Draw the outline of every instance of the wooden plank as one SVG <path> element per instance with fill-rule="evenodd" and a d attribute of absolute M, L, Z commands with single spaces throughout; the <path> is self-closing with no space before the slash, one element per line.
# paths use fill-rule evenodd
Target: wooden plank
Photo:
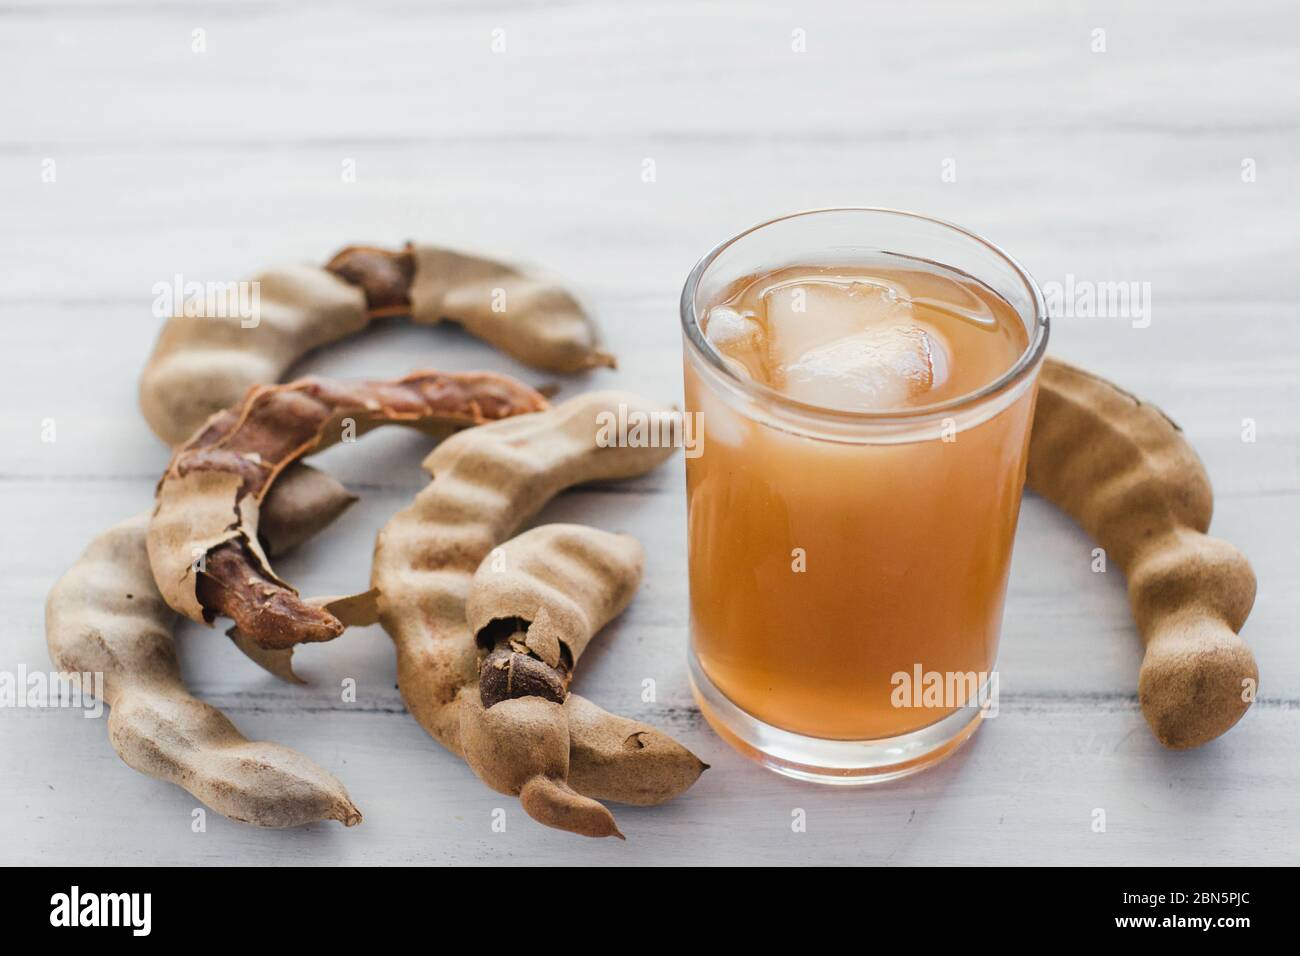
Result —
<path fill-rule="evenodd" d="M 780 778 L 733 755 L 687 711 L 667 726 L 715 766 L 680 800 L 660 808 L 614 808 L 629 841 L 582 841 L 531 822 L 513 800 L 487 791 L 460 762 L 439 748 L 405 715 L 370 711 L 232 712 L 243 731 L 296 746 L 341 777 L 366 819 L 354 829 L 322 824 L 294 831 L 259 831 L 208 813 L 206 833 L 190 833 L 195 800 L 177 788 L 146 778 L 105 757 L 104 724 L 69 711 L 16 711 L 4 719 L 18 734 L 42 741 L 41 758 L 22 761 L 0 781 L 6 811 L 0 818 L 8 863 L 285 863 L 352 864 L 447 863 L 552 865 L 561 860 L 594 864 L 963 864 L 1050 863 L 1296 864 L 1300 858 L 1293 821 L 1295 788 L 1300 785 L 1300 716 L 1295 708 L 1259 708 L 1226 740 L 1189 754 L 1170 754 L 1149 738 L 1132 706 L 1085 700 L 1069 704 L 1007 698 L 1000 716 L 981 729 L 970 745 L 940 767 L 906 781 L 863 791 L 813 787 Z M 504 808 L 506 833 L 491 832 L 491 813 Z M 805 811 L 808 832 L 792 833 L 792 813 Z M 1105 811 L 1106 832 L 1092 832 L 1093 812 Z"/>
<path fill-rule="evenodd" d="M 634 135 L 533 141 L 505 127 L 493 145 L 477 140 L 375 146 L 375 155 L 355 157 L 346 143 L 189 144 L 173 149 L 112 148 L 101 154 L 62 153 L 56 142 L 28 152 L 0 151 L 7 215 L 24 226 L 0 236 L 8 278 L 3 300 L 40 304 L 69 300 L 88 311 L 107 301 L 150 304 L 152 286 L 180 272 L 191 278 L 231 280 L 281 261 L 321 261 L 347 241 L 399 242 L 406 238 L 465 245 L 544 262 L 593 296 L 673 298 L 694 260 L 719 240 L 768 217 L 804 208 L 855 203 L 917 210 L 962 223 L 1013 251 L 1042 282 L 1078 279 L 1151 282 L 1155 306 L 1153 326 L 1168 322 L 1172 305 L 1213 302 L 1228 310 L 1260 302 L 1295 300 L 1294 290 L 1270 280 L 1287 274 L 1291 186 L 1300 170 L 1290 128 L 1209 137 L 1138 129 L 1083 129 L 1051 136 L 1040 130 L 975 129 L 953 142 L 906 138 L 836 142 L 784 131 L 760 142 L 684 138 L 662 142 Z M 1242 183 L 1240 163 L 1247 156 L 1259 163 L 1258 182 Z M 341 162 L 357 158 L 356 182 L 341 181 Z M 54 159 L 57 182 L 41 182 L 42 160 Z M 943 182 L 943 161 L 955 160 L 957 181 Z M 644 159 L 655 160 L 655 181 L 641 178 Z"/>

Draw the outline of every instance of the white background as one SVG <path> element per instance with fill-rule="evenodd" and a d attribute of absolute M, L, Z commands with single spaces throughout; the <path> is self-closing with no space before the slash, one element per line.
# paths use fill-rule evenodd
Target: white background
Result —
<path fill-rule="evenodd" d="M 190 832 L 191 796 L 129 770 L 109 749 L 103 724 L 64 710 L 0 710 L 0 861 L 31 863 L 560 863 L 1300 863 L 1300 651 L 1297 647 L 1298 403 L 1296 244 L 1300 66 L 1294 7 L 1278 2 L 1105 4 L 657 3 L 33 3 L 0 2 L 0 382 L 1 670 L 48 669 L 41 612 L 46 591 L 99 530 L 146 507 L 167 455 L 135 409 L 136 378 L 156 333 L 150 287 L 173 276 L 230 281 L 286 259 L 320 262 L 349 241 L 463 243 L 543 263 L 567 277 L 591 306 L 623 366 L 565 387 L 621 386 L 669 401 L 681 398 L 676 297 L 689 266 L 713 243 L 772 214 L 827 204 L 872 204 L 914 209 L 963 223 L 1012 251 L 1042 281 L 1150 281 L 1153 322 L 1143 330 L 1122 319 L 1060 319 L 1049 351 L 1110 376 L 1179 420 L 1207 464 L 1218 497 L 1214 530 L 1250 555 L 1261 585 L 1245 635 L 1260 661 L 1262 699 L 1227 737 L 1187 754 L 1164 751 L 1149 734 L 1134 697 L 1140 651 L 1119 573 L 1090 572 L 1090 541 L 1039 499 L 1024 502 L 1001 651 L 1002 714 L 942 768 L 870 791 L 825 790 L 782 779 L 734 755 L 702 724 L 685 683 L 684 493 L 680 458 L 642 480 L 563 496 L 542 517 L 634 532 L 649 550 L 647 581 L 632 608 L 585 656 L 577 687 L 600 703 L 671 731 L 714 766 L 688 794 L 661 809 L 615 808 L 628 843 L 589 841 L 534 825 L 511 799 L 491 793 L 404 714 L 388 639 L 375 627 L 298 654 L 310 688 L 290 688 L 259 672 L 217 633 L 186 625 L 180 643 L 189 682 L 249 734 L 299 748 L 342 779 L 366 816 L 363 825 L 265 832 L 209 814 L 207 833 Z M 423 485 L 424 439 L 392 429 L 318 459 L 364 498 L 338 525 L 279 568 L 308 593 L 338 593 L 365 585 L 374 532 Z M 493 368 L 543 380 L 457 332 L 391 325 L 307 361 L 302 371 L 390 377 L 416 367 Z M 357 704 L 338 702 L 343 677 L 359 681 Z M 658 703 L 640 702 L 643 678 L 657 680 Z M 507 832 L 490 831 L 492 808 L 507 808 Z M 807 811 L 807 833 L 791 832 L 793 809 Z M 192 30 L 206 30 L 206 53 L 192 53 Z M 58 441 L 41 442 L 42 421 L 53 418 Z M 1257 442 L 1241 441 L 1245 418 L 1257 422 Z M 356 160 L 357 182 L 341 181 L 344 160 Z M 57 182 L 41 182 L 44 160 L 54 159 Z M 957 182 L 940 179 L 945 159 L 956 161 Z M 1243 183 L 1243 160 L 1254 160 L 1258 181 Z M 506 52 L 492 52 L 493 30 L 505 30 Z"/>

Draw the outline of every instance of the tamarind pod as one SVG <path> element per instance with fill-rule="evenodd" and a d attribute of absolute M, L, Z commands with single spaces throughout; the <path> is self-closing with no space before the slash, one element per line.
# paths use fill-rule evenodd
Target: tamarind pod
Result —
<path fill-rule="evenodd" d="M 549 371 L 568 373 L 599 367 L 615 367 L 614 357 L 600 348 L 595 325 L 570 293 L 548 277 L 531 270 L 474 255 L 431 246 L 417 245 L 411 247 L 416 264 L 410 294 L 412 320 L 430 325 L 449 318 L 471 333 L 525 364 Z"/>
<path fill-rule="evenodd" d="M 689 789 L 708 766 L 693 753 L 671 737 L 644 723 L 610 713 L 580 695 L 571 693 L 565 702 L 570 744 L 569 785 L 578 792 L 594 799 L 641 806 L 657 805 L 672 799 Z"/>
<path fill-rule="evenodd" d="M 649 471 L 672 453 L 662 444 L 635 446 L 608 440 L 603 430 L 621 414 L 630 421 L 644 415 L 650 422 L 649 434 L 659 434 L 676 412 L 622 392 L 586 393 L 541 413 L 490 424 L 452 436 L 432 452 L 423 465 L 433 479 L 408 508 L 395 515 L 377 536 L 371 584 L 379 590 L 379 620 L 396 645 L 399 687 L 409 711 L 430 735 L 463 759 L 461 707 L 472 701 L 482 710 L 478 687 L 479 655 L 473 632 L 465 620 L 472 575 L 494 548 L 563 488 L 589 481 L 628 478 Z M 600 753 L 599 748 L 585 747 L 573 753 L 568 772 L 578 777 L 582 768 L 575 762 Z M 603 767 L 589 775 L 601 780 L 606 774 Z"/>
<path fill-rule="evenodd" d="M 399 251 L 358 245 L 344 248 L 323 267 L 293 265 L 267 270 L 246 283 L 230 283 L 213 302 L 194 300 L 165 323 L 142 372 L 139 388 L 140 407 L 152 430 L 171 446 L 185 440 L 212 415 L 237 403 L 252 385 L 275 383 L 308 352 L 359 333 L 374 319 L 409 314 L 419 323 L 433 324 L 449 318 L 528 366 L 566 373 L 615 363 L 599 346 L 595 326 L 573 297 L 558 284 L 534 272 L 479 256 L 408 245 Z"/>
<path fill-rule="evenodd" d="M 1127 576 L 1130 606 L 1146 649 L 1139 676 L 1138 696 L 1145 718 L 1162 745 L 1186 749 L 1208 742 L 1231 728 L 1249 708 L 1259 676 L 1253 655 L 1238 634 L 1255 600 L 1255 579 L 1247 559 L 1228 543 L 1206 536 L 1214 505 L 1209 480 L 1200 461 L 1175 424 L 1159 410 L 1083 369 L 1048 359 L 1041 374 L 1028 463 L 1027 486 L 1063 509 L 1090 534 Z"/>
<path fill-rule="evenodd" d="M 346 427 L 356 436 L 388 423 L 440 431 L 547 408 L 547 402 L 534 390 L 508 377 L 485 373 L 443 373 L 424 370 L 397 380 L 347 383 L 311 378 L 283 385 L 255 386 L 239 405 L 215 415 L 176 451 L 161 481 L 148 537 L 150 560 L 160 590 L 172 608 L 196 621 L 210 623 L 219 613 L 233 618 L 241 635 L 267 649 L 283 649 L 302 642 L 330 640 L 342 633 L 343 625 L 328 609 L 304 602 L 290 585 L 275 576 L 257 538 L 260 502 L 282 470 L 297 459 L 342 440 Z"/>
<path fill-rule="evenodd" d="M 466 606 L 466 619 L 482 650 L 491 650 L 498 640 L 496 625 L 505 621 L 507 634 L 520 629 L 511 656 L 534 662 L 535 667 L 554 670 L 563 694 L 557 702 L 532 693 L 532 685 L 514 689 L 503 682 L 493 694 L 481 680 L 490 670 L 490 655 L 481 668 L 477 706 L 471 693 L 461 696 L 461 739 L 466 761 L 483 781 L 500 792 L 521 794 L 528 788 L 525 810 L 539 822 L 591 836 L 617 835 L 612 816 L 595 801 L 579 795 L 567 785 L 570 748 L 567 714 L 562 704 L 573 668 L 591 637 L 628 605 L 642 577 L 644 554 L 636 539 L 577 525 L 548 525 L 528 531 L 504 543 L 483 561 L 474 576 Z"/>
<path fill-rule="evenodd" d="M 261 544 L 268 557 L 279 557 L 292 551 L 334 521 L 358 499 L 334 477 L 301 461 L 287 467 L 269 488 L 261 504 L 258 531 Z"/>
<path fill-rule="evenodd" d="M 292 365 L 311 350 L 360 332 L 368 323 L 363 290 L 319 267 L 292 265 L 265 271 L 250 280 L 258 295 L 255 312 L 247 294 L 233 284 L 217 302 L 196 302 L 186 309 L 194 314 L 173 316 L 165 322 L 140 378 L 139 405 L 152 430 L 171 446 L 184 441 L 212 415 L 239 402 L 251 386 L 278 381 Z"/>
<path fill-rule="evenodd" d="M 63 672 L 103 674 L 103 697 L 111 708 L 108 725 L 110 742 L 124 761 L 137 771 L 181 786 L 209 807 L 232 819 L 266 827 L 285 827 L 332 819 L 352 827 L 362 818 L 340 782 L 299 753 L 274 743 L 248 741 L 219 710 L 191 696 L 182 680 L 171 631 L 176 619 L 155 587 L 145 548 L 148 514 L 142 514 L 116 525 L 96 538 L 83 555 L 52 589 L 46 603 L 46 635 L 52 662 Z"/>

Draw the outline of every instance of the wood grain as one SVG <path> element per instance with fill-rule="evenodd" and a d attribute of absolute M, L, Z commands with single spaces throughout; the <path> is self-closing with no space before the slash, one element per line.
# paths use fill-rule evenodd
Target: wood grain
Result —
<path fill-rule="evenodd" d="M 562 3 L 322 5 L 272 1 L 231 4 L 0 2 L 0 264 L 3 329 L 0 434 L 0 604 L 10 612 L 0 643 L 0 670 L 44 669 L 43 596 L 96 532 L 146 506 L 167 456 L 135 410 L 136 377 L 157 331 L 151 287 L 174 276 L 228 281 L 282 260 L 320 261 L 346 242 L 424 239 L 523 257 L 567 276 L 597 315 L 622 367 L 564 383 L 564 393 L 613 385 L 679 401 L 678 289 L 693 261 L 717 240 L 778 212 L 826 204 L 908 207 L 964 223 L 1014 252 L 1040 280 L 1150 281 L 1153 320 L 1059 318 L 1050 350 L 1111 377 L 1170 412 L 1203 455 L 1218 495 L 1214 530 L 1250 555 L 1261 585 L 1245 635 L 1260 663 L 1263 699 L 1228 736 L 1194 753 L 1168 754 L 1148 734 L 1134 695 L 1139 648 L 1117 572 L 1091 573 L 1091 544 L 1063 517 L 1032 497 L 1023 508 L 1002 639 L 1002 710 L 953 761 L 914 779 L 861 792 L 826 791 L 783 780 L 735 756 L 700 721 L 685 681 L 684 494 L 680 459 L 640 480 L 565 494 L 541 516 L 635 533 L 648 549 L 647 583 L 627 614 L 593 643 L 576 686 L 601 704 L 668 728 L 714 766 L 690 793 L 666 808 L 619 810 L 626 846 L 582 841 L 535 826 L 512 801 L 487 792 L 402 711 L 388 640 L 374 627 L 299 654 L 310 688 L 289 688 L 260 673 L 217 633 L 186 625 L 181 640 L 187 678 L 249 733 L 299 748 L 340 777 L 366 815 L 362 827 L 264 833 L 209 815 L 206 833 L 190 833 L 192 798 L 120 765 L 96 722 L 64 709 L 0 709 L 0 863 L 1176 863 L 1300 863 L 1300 670 L 1295 532 L 1300 523 L 1300 341 L 1294 271 L 1300 74 L 1294 6 L 1273 0 L 1233 4 L 921 4 Z M 392 429 L 318 458 L 363 498 L 334 528 L 278 568 L 308 593 L 344 592 L 366 582 L 373 533 L 423 485 L 424 438 Z M 390 324 L 304 362 L 303 372 L 388 377 L 422 366 L 495 369 L 545 381 L 456 331 Z M 807 833 L 790 831 L 794 808 L 808 811 Z M 357 680 L 357 703 L 340 700 L 343 679 Z M 206 30 L 207 52 L 191 52 L 192 30 Z M 506 833 L 490 829 L 494 807 L 506 809 Z M 1106 53 L 1090 52 L 1095 28 L 1106 30 Z M 1106 833 L 1090 829 L 1096 808 L 1106 810 Z M 494 29 L 505 30 L 506 52 L 491 52 Z M 657 701 L 641 701 L 644 679 L 655 680 Z M 805 30 L 807 52 L 792 51 L 793 30 Z M 956 161 L 956 182 L 940 179 L 944 160 Z"/>

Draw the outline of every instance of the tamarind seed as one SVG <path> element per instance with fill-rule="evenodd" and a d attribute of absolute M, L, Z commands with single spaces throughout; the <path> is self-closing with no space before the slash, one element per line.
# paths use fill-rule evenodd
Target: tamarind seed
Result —
<path fill-rule="evenodd" d="M 563 703 L 567 696 L 568 681 L 566 675 L 537 658 L 506 646 L 495 649 L 480 664 L 480 700 L 486 709 L 504 700 L 535 696 L 558 703 Z"/>
<path fill-rule="evenodd" d="M 368 312 L 372 317 L 405 314 L 410 308 L 409 290 L 414 277 L 415 262 L 413 253 L 409 246 L 399 252 L 364 246 L 349 246 L 337 253 L 326 266 L 326 270 L 361 288 L 365 295 Z"/>
<path fill-rule="evenodd" d="M 504 700 L 530 696 L 537 696 L 560 704 L 566 699 L 572 668 L 571 656 L 563 652 L 559 666 L 554 668 L 531 653 L 527 648 L 526 633 L 532 622 L 518 617 L 493 619 L 476 633 L 476 644 L 488 653 L 480 665 L 480 699 L 485 709 Z"/>

